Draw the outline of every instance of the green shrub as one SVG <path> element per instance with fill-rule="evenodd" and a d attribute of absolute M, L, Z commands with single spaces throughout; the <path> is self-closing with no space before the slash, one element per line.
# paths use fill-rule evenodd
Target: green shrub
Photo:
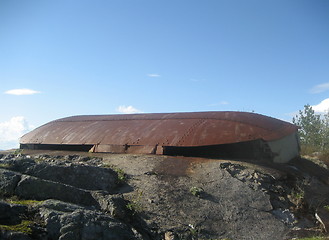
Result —
<path fill-rule="evenodd" d="M 300 127 L 299 132 L 301 144 L 307 146 L 317 149 L 317 151 L 321 150 L 325 139 L 324 138 L 324 124 L 322 120 L 321 121 L 321 116 L 317 114 L 315 114 L 315 112 L 309 104 L 308 104 L 304 106 L 304 110 L 298 112 L 300 113 L 293 118 L 293 123 Z"/>

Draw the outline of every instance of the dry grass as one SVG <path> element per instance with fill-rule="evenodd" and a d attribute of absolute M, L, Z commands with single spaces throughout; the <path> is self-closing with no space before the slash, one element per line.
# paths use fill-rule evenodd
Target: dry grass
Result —
<path fill-rule="evenodd" d="M 323 152 L 321 154 L 320 152 L 319 159 L 319 160 L 323 162 L 324 163 L 329 167 L 329 150 L 327 150 Z"/>

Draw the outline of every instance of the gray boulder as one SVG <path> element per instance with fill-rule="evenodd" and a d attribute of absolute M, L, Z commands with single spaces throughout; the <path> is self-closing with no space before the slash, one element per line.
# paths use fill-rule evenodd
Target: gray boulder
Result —
<path fill-rule="evenodd" d="M 127 216 L 127 210 L 126 206 L 127 204 L 126 200 L 124 200 L 122 196 L 118 195 L 109 195 L 108 193 L 100 191 L 95 191 L 91 193 L 94 198 L 98 203 L 101 210 L 105 212 L 118 219 L 125 219 Z"/>
<path fill-rule="evenodd" d="M 22 166 L 16 166 L 19 171 L 25 174 L 37 177 L 43 179 L 62 183 L 70 185 L 78 188 L 82 188 L 88 190 L 97 190 L 112 191 L 117 185 L 117 173 L 111 169 L 92 166 L 74 164 L 70 163 L 65 165 L 52 164 L 46 163 L 34 164 L 30 165 L 22 161 L 17 161 L 16 164 L 22 164 Z"/>
<path fill-rule="evenodd" d="M 44 208 L 49 209 L 56 211 L 63 212 L 72 212 L 76 210 L 81 210 L 85 209 L 85 207 L 80 205 L 69 203 L 58 200 L 53 199 L 49 199 L 44 201 L 43 201 L 36 207 L 40 208 Z"/>
<path fill-rule="evenodd" d="M 14 191 L 17 185 L 21 178 L 21 174 L 11 171 L 3 169 L 0 169 L 0 196 L 10 196 L 14 194 Z"/>
<path fill-rule="evenodd" d="M 20 232 L 16 232 L 10 231 L 0 230 L 0 239 L 3 240 L 32 240 L 32 238 L 31 238 L 26 234 Z"/>
<path fill-rule="evenodd" d="M 25 199 L 32 199 L 41 200 L 52 199 L 56 199 L 68 202 L 73 203 L 89 206 L 93 205 L 98 206 L 98 204 L 92 196 L 89 191 L 73 187 L 69 185 L 64 184 L 47 180 L 40 179 L 38 178 L 25 175 L 22 175 L 21 181 L 19 181 L 15 190 L 15 195 Z"/>
<path fill-rule="evenodd" d="M 11 167 L 8 169 L 18 172 L 24 172 L 24 170 L 36 164 L 36 161 L 32 158 L 24 155 L 18 158 L 8 159 L 3 160 L 3 163 L 7 164 Z"/>
<path fill-rule="evenodd" d="M 15 225 L 20 223 L 21 221 L 21 220 L 20 216 L 27 212 L 27 207 L 25 206 L 16 205 L 12 205 L 2 201 L 0 201 L 0 224 L 9 225 Z"/>
<path fill-rule="evenodd" d="M 47 230 L 49 239 L 70 240 L 125 240 L 136 239 L 136 238 L 131 228 L 119 221 L 109 216 L 97 211 L 82 209 L 78 207 L 72 212 L 65 212 L 42 207 L 40 210 L 40 217 L 45 223 Z M 67 210 L 74 206 L 68 206 L 64 208 Z M 63 202 L 62 207 L 66 204 Z"/>

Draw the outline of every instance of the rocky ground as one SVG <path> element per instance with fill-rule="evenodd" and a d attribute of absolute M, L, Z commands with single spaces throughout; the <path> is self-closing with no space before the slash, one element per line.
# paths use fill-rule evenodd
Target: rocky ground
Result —
<path fill-rule="evenodd" d="M 0 239 L 58 239 L 62 240 L 121 239 L 169 240 L 192 239 L 290 239 L 311 236 L 325 236 L 328 229 L 329 197 L 329 172 L 326 165 L 305 159 L 296 160 L 288 164 L 255 163 L 240 161 L 148 155 L 100 154 L 70 152 L 46 151 L 25 151 L 0 152 Z"/>

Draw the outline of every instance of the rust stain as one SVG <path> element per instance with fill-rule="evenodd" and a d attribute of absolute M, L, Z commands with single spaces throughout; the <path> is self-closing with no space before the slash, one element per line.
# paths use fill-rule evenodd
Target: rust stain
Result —
<path fill-rule="evenodd" d="M 186 176 L 187 174 L 186 172 L 190 164 L 189 160 L 188 159 L 172 157 L 169 157 L 167 158 L 161 162 L 154 168 L 154 172 L 159 175 L 182 176 Z"/>
<path fill-rule="evenodd" d="M 193 169 L 195 165 L 207 162 L 214 161 L 220 161 L 217 159 L 197 158 L 193 157 L 184 157 L 181 156 L 177 157 L 167 157 L 156 166 L 153 171 L 157 174 L 161 175 L 180 176 L 188 176 L 194 173 Z"/>

